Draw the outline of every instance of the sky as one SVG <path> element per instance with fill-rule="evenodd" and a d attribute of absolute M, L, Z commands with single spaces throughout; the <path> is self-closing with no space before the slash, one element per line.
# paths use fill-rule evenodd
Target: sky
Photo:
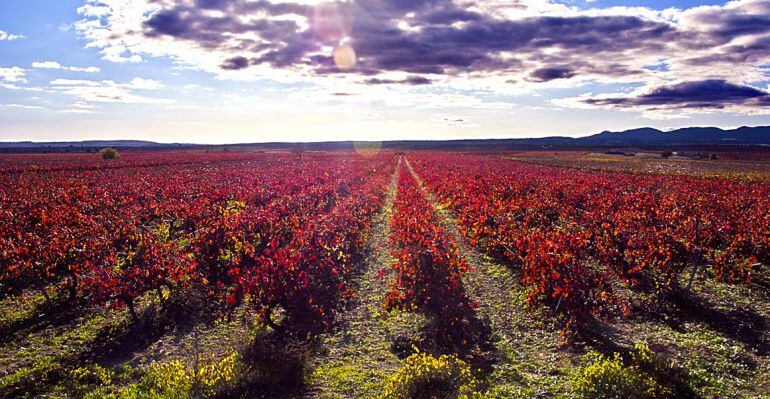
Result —
<path fill-rule="evenodd" d="M 140 139 L 160 142 L 229 143 L 280 141 L 372 140 L 576 136 L 648 126 L 666 130 L 687 126 L 743 127 L 770 124 L 770 0 L 715 1 L 711 0 L 485 0 L 357 0 L 335 1 L 291 0 L 2 0 L 0 7 L 0 141 L 58 141 L 104 139 Z"/>

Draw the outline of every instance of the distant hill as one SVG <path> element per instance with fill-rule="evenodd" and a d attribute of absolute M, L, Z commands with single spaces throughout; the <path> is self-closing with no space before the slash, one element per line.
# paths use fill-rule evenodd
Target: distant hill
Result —
<path fill-rule="evenodd" d="M 742 127 L 732 130 L 725 130 L 714 127 L 691 127 L 665 132 L 652 128 L 643 128 L 617 132 L 604 132 L 586 137 L 574 139 L 579 145 L 602 146 L 682 146 L 752 144 L 770 145 L 770 126 L 762 126 L 760 127 Z"/>
<path fill-rule="evenodd" d="M 89 141 L 66 142 L 34 142 L 30 141 L 12 142 L 0 142 L 0 148 L 38 147 L 97 147 L 101 148 L 108 147 L 140 147 L 163 146 L 169 145 L 149 141 L 135 140 L 87 140 Z"/>
<path fill-rule="evenodd" d="M 448 149 L 479 150 L 531 148 L 567 148 L 624 147 L 707 147 L 733 145 L 755 145 L 770 146 L 770 125 L 760 127 L 743 127 L 731 130 L 725 130 L 714 127 L 698 127 L 684 128 L 666 132 L 652 128 L 642 128 L 616 132 L 606 131 L 586 137 L 575 138 L 558 136 L 538 138 L 510 139 L 448 140 L 444 141 L 391 141 L 383 143 L 383 147 L 397 149 Z M 331 142 L 327 143 L 315 143 L 310 146 L 332 147 L 345 146 L 346 142 Z"/>
<path fill-rule="evenodd" d="M 505 139 L 431 140 L 386 141 L 381 146 L 388 149 L 437 150 L 504 150 L 526 148 L 584 148 L 607 147 L 688 147 L 741 146 L 755 145 L 770 146 L 770 126 L 759 126 L 725 130 L 714 127 L 697 127 L 683 128 L 666 132 L 648 127 L 616 132 L 606 131 L 585 137 L 575 138 L 558 136 L 539 138 Z M 216 146 L 189 144 L 167 144 L 137 140 L 93 140 L 77 142 L 0 142 L 0 152 L 92 152 L 105 147 L 115 147 L 122 150 L 160 151 L 178 149 L 199 149 L 228 147 L 235 148 L 254 148 L 270 150 L 290 150 L 296 147 L 296 143 L 281 142 L 237 144 L 222 146 Z M 305 150 L 353 150 L 353 142 L 346 141 L 308 143 Z"/>
<path fill-rule="evenodd" d="M 101 148 L 113 147 L 122 150 L 163 151 L 178 149 L 186 149 L 201 148 L 201 145 L 189 144 L 170 144 L 139 140 L 90 140 L 86 141 L 60 142 L 34 142 L 30 141 L 12 142 L 0 142 L 0 153 L 69 153 L 98 152 Z"/>

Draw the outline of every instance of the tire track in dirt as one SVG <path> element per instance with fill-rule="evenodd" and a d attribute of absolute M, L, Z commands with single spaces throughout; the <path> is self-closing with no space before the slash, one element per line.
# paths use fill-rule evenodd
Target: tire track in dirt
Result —
<path fill-rule="evenodd" d="M 478 311 L 484 317 L 489 319 L 498 331 L 507 331 L 515 326 L 514 317 L 516 313 L 523 311 L 521 298 L 517 296 L 515 288 L 518 287 L 518 282 L 508 269 L 468 244 L 464 236 L 460 233 L 456 220 L 449 210 L 440 203 L 408 161 L 406 161 L 406 165 L 412 174 L 417 180 L 428 200 L 435 208 L 442 226 L 457 244 L 463 259 L 473 270 L 463 276 L 464 283 L 472 299 L 480 302 Z M 494 304 L 504 307 L 496 309 L 492 308 Z"/>
<path fill-rule="evenodd" d="M 389 375 L 403 363 L 390 349 L 392 338 L 414 329 L 417 324 L 413 316 L 405 313 L 392 315 L 385 319 L 381 317 L 383 301 L 387 292 L 393 258 L 390 252 L 391 218 L 396 195 L 398 174 L 402 160 L 399 161 L 389 186 L 382 210 L 373 219 L 370 240 L 370 252 L 361 265 L 360 274 L 354 277 L 352 283 L 357 295 L 351 302 L 348 310 L 341 315 L 339 325 L 334 332 L 324 337 L 320 352 L 311 362 L 311 371 L 308 376 L 308 398 L 361 398 L 376 397 L 381 391 Z"/>
<path fill-rule="evenodd" d="M 435 196 L 409 162 L 405 159 L 406 165 L 422 189 L 428 200 L 435 208 L 441 224 L 449 235 L 453 238 L 463 259 L 472 270 L 463 275 L 463 283 L 468 294 L 479 305 L 476 311 L 481 319 L 489 322 L 492 330 L 492 342 L 498 352 L 494 371 L 490 374 L 489 383 L 496 388 L 490 397 L 508 397 L 512 395 L 536 396 L 543 393 L 544 386 L 550 385 L 548 380 L 558 380 L 555 370 L 566 361 L 566 357 L 560 353 L 553 355 L 549 354 L 550 348 L 555 350 L 560 341 L 556 327 L 537 310 L 530 309 L 526 303 L 526 290 L 519 283 L 509 268 L 471 246 L 459 230 L 458 222 L 454 216 Z"/>

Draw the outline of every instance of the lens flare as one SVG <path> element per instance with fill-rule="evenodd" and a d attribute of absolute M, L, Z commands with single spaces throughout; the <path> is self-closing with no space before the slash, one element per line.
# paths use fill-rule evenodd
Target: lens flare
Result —
<path fill-rule="evenodd" d="M 380 152 L 382 146 L 382 142 L 376 141 L 363 141 L 359 142 L 354 140 L 353 145 L 355 152 L 362 156 L 369 157 L 376 155 Z"/>
<path fill-rule="evenodd" d="M 356 65 L 357 59 L 356 54 L 354 50 L 351 46 L 347 45 L 339 45 L 334 49 L 333 53 L 333 57 L 335 65 L 339 68 L 344 70 L 348 70 L 352 68 Z"/>
<path fill-rule="evenodd" d="M 325 41 L 337 41 L 351 34 L 352 24 L 353 17 L 348 9 L 337 3 L 323 3 L 315 6 L 311 18 L 311 25 L 315 36 Z"/>

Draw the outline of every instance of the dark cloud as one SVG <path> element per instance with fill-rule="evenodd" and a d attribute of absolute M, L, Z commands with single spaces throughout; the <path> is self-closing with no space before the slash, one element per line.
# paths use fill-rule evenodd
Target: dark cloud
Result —
<path fill-rule="evenodd" d="M 687 13 L 687 23 L 694 31 L 684 31 L 684 39 L 676 43 L 684 50 L 676 56 L 685 67 L 690 66 L 710 66 L 720 68 L 727 68 L 731 66 L 745 66 L 766 63 L 770 54 L 770 0 L 752 0 L 737 6 L 713 9 L 709 8 Z M 692 50 L 696 51 L 695 55 L 690 55 Z"/>
<path fill-rule="evenodd" d="M 342 72 L 335 69 L 330 57 L 317 57 L 323 46 L 335 46 L 342 37 L 348 37 L 359 59 L 356 67 L 345 72 L 371 75 L 385 71 L 398 71 L 419 74 L 453 74 L 473 72 L 505 73 L 520 71 L 526 58 L 535 61 L 544 56 L 539 51 L 544 47 L 561 47 L 570 51 L 568 59 L 558 58 L 555 62 L 570 63 L 584 56 L 622 51 L 629 48 L 654 50 L 660 43 L 677 34 L 669 25 L 647 21 L 634 17 L 540 17 L 512 21 L 498 19 L 461 8 L 448 0 L 409 1 L 405 0 L 386 1 L 362 0 L 352 3 L 328 3 L 313 7 L 291 3 L 273 4 L 267 1 L 252 2 L 217 0 L 196 0 L 197 7 L 179 5 L 162 9 L 144 23 L 144 34 L 149 37 L 168 36 L 196 43 L 203 47 L 247 53 L 254 65 L 266 64 L 280 68 L 309 68 L 319 75 Z M 532 72 L 532 80 L 543 81 L 573 77 L 578 72 L 575 68 L 546 68 Z M 302 31 L 294 21 L 267 17 L 254 19 L 247 23 L 236 17 L 259 11 L 269 15 L 294 14 L 306 17 L 309 28 Z M 249 65 L 236 56 L 222 64 L 222 69 L 242 69 Z M 240 40 L 237 45 L 233 45 L 233 35 L 253 33 L 262 40 Z M 517 52 L 522 58 L 502 57 L 501 52 Z M 208 9 L 225 10 L 225 16 L 212 16 Z M 399 23 L 405 21 L 419 30 L 401 29 Z M 400 82 L 406 84 L 424 84 L 429 82 L 406 80 Z"/>
<path fill-rule="evenodd" d="M 226 7 L 231 2 L 227 0 L 195 0 L 196 6 L 205 9 L 222 9 Z"/>
<path fill-rule="evenodd" d="M 684 64 L 694 66 L 721 64 L 751 64 L 762 63 L 762 60 L 770 55 L 770 37 L 767 36 L 759 38 L 746 40 L 744 43 L 728 45 L 720 47 L 719 50 L 705 55 L 693 56 L 682 59 Z"/>
<path fill-rule="evenodd" d="M 739 36 L 764 34 L 770 32 L 770 1 L 755 1 L 745 8 L 729 8 L 716 11 L 712 10 L 707 10 L 692 13 L 688 22 L 696 25 L 701 31 L 700 41 L 710 45 L 709 40 L 715 43 L 724 44 Z"/>
<path fill-rule="evenodd" d="M 150 35 L 153 36 L 157 34 L 180 37 L 190 30 L 189 24 L 181 18 L 179 13 L 171 11 L 160 11 L 147 21 L 145 23 L 146 27 L 150 28 L 151 32 Z"/>
<path fill-rule="evenodd" d="M 431 80 L 424 77 L 418 76 L 410 76 L 401 83 L 406 83 L 412 85 L 421 85 L 430 84 Z"/>
<path fill-rule="evenodd" d="M 714 35 L 718 35 L 724 38 L 733 38 L 737 36 L 762 34 L 765 33 L 770 32 L 770 15 L 739 15 L 725 19 L 719 28 L 712 33 Z"/>
<path fill-rule="evenodd" d="M 443 9 L 431 11 L 427 13 L 422 17 L 422 21 L 431 24 L 446 24 L 465 21 L 478 21 L 484 19 L 481 15 L 475 12 L 472 12 L 459 9 Z"/>
<path fill-rule="evenodd" d="M 541 68 L 533 71 L 530 75 L 531 80 L 539 82 L 544 82 L 559 79 L 564 79 L 574 77 L 575 73 L 572 69 L 568 68 Z"/>
<path fill-rule="evenodd" d="M 460 27 L 450 24 L 425 26 L 417 32 L 406 32 L 392 29 L 385 34 L 354 30 L 352 45 L 358 54 L 365 57 L 367 65 L 375 69 L 416 73 L 446 74 L 450 75 L 465 72 L 479 72 L 502 73 L 519 71 L 523 65 L 520 58 L 501 57 L 501 52 L 514 52 L 521 57 L 536 60 L 542 57 L 540 50 L 545 47 L 560 47 L 570 52 L 554 61 L 568 63 L 600 54 L 615 54 L 628 48 L 647 49 L 652 52 L 668 37 L 676 36 L 676 32 L 667 25 L 644 21 L 633 17 L 560 18 L 554 17 L 532 18 L 515 21 L 494 20 L 478 16 L 479 19 L 470 20 Z M 562 73 L 561 79 L 574 76 L 577 72 Z M 542 78 L 549 78 L 548 71 L 543 71 Z"/>
<path fill-rule="evenodd" d="M 392 82 L 380 76 L 388 72 L 401 72 L 406 74 L 475 77 L 502 76 L 519 84 L 543 82 L 585 76 L 611 78 L 616 81 L 643 82 L 655 72 L 646 66 L 663 59 L 670 68 L 667 72 L 676 78 L 685 79 L 701 76 L 718 79 L 735 79 L 734 66 L 745 70 L 770 62 L 770 0 L 747 0 L 721 7 L 695 8 L 667 20 L 650 20 L 640 16 L 620 15 L 589 16 L 573 10 L 536 16 L 527 1 L 496 2 L 510 14 L 517 9 L 524 11 L 521 18 L 507 19 L 491 11 L 487 3 L 446 0 L 366 0 L 334 1 L 313 5 L 275 0 L 150 0 L 159 8 L 140 26 L 116 33 L 102 46 L 124 51 L 127 46 L 119 36 L 141 34 L 148 43 L 161 38 L 167 53 L 189 62 L 188 45 L 207 50 L 223 60 L 221 70 L 236 70 L 254 66 L 269 67 L 312 76 L 352 74 L 370 77 L 359 81 L 368 84 L 396 83 L 413 85 L 429 83 L 429 79 L 413 81 L 408 79 Z M 349 45 L 355 50 L 357 61 L 354 67 L 342 69 L 336 67 L 330 50 L 341 44 Z M 175 41 L 182 41 L 186 46 L 174 49 Z M 136 45 L 131 51 L 142 51 L 143 45 Z M 151 52 L 157 53 L 158 46 L 150 46 Z M 95 41 L 105 35 L 94 33 Z"/>
<path fill-rule="evenodd" d="M 432 83 L 431 80 L 421 76 L 410 76 L 405 79 L 399 80 L 373 78 L 367 79 L 363 82 L 371 85 L 386 84 L 396 84 L 419 85 L 427 85 Z"/>
<path fill-rule="evenodd" d="M 384 17 L 401 16 L 411 12 L 417 12 L 441 8 L 454 8 L 452 0 L 362 0 L 357 0 L 354 5 L 370 14 L 380 18 Z"/>
<path fill-rule="evenodd" d="M 620 97 L 587 99 L 583 102 L 593 105 L 617 107 L 642 107 L 650 109 L 721 108 L 731 105 L 738 105 L 764 107 L 770 105 L 770 94 L 757 88 L 729 83 L 723 80 L 706 80 L 702 81 L 685 82 L 670 86 L 658 87 L 646 94 L 634 97 Z"/>
<path fill-rule="evenodd" d="M 308 15 L 312 12 L 313 7 L 305 4 L 293 3 L 275 3 L 265 0 L 252 1 L 232 0 L 195 0 L 195 7 L 207 10 L 218 10 L 226 12 L 233 12 L 248 13 L 256 11 L 261 11 L 273 16 L 290 14 L 303 15 Z M 182 5 L 176 8 L 181 9 Z"/>
<path fill-rule="evenodd" d="M 225 16 L 210 16 L 204 9 L 182 6 L 157 12 L 144 22 L 144 34 L 148 37 L 169 36 L 179 39 L 197 43 L 203 47 L 213 49 L 232 49 L 231 40 L 233 35 L 256 32 L 264 40 L 258 43 L 245 41 L 252 44 L 251 51 L 256 51 L 266 48 L 277 48 L 294 41 L 299 29 L 297 22 L 286 20 L 274 20 L 266 18 L 247 23 L 243 22 L 236 16 L 240 15 L 237 11 Z M 243 47 L 243 41 L 238 41 L 242 44 L 238 47 Z M 223 3 L 221 0 L 215 3 Z"/>
<path fill-rule="evenodd" d="M 247 68 L 249 65 L 249 61 L 247 58 L 241 56 L 235 57 L 226 60 L 219 66 L 225 70 L 239 70 Z"/>

